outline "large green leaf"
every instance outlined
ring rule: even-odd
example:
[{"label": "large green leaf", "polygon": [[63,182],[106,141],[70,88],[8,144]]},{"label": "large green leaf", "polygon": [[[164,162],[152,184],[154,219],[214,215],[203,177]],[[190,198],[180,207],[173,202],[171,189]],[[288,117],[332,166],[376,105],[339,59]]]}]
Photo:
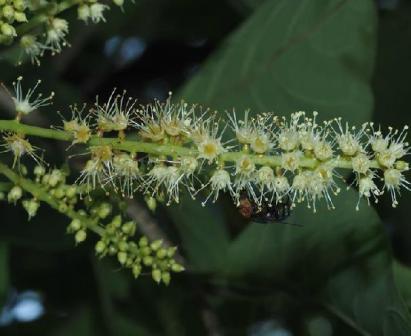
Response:
[{"label": "large green leaf", "polygon": [[372,108],[372,98],[369,82],[372,73],[375,48],[375,15],[372,1],[338,0],[320,2],[307,0],[301,1],[266,1],[222,46],[210,59],[197,75],[183,90],[181,95],[188,100],[202,103],[212,108],[223,109],[235,108],[239,110],[250,108],[257,111],[273,111],[284,114],[301,109],[309,111],[316,110],[325,118],[339,116],[348,117],[354,122],[362,122],[369,119]]},{"label": "large green leaf", "polygon": [[[281,115],[297,110],[317,110],[323,118],[341,117],[358,124],[371,119],[373,100],[369,84],[375,56],[376,16],[372,0],[292,1],[265,1],[244,24],[230,36],[182,91],[181,96],[188,100],[219,110],[235,108],[239,110],[250,108],[257,112],[273,110]],[[353,191],[340,193],[335,202],[337,210],[331,212],[321,207],[316,215],[300,206],[293,220],[305,226],[301,228],[280,225],[268,226],[251,225],[225,250],[221,250],[224,268],[220,276],[233,280],[270,283],[273,287],[280,286],[297,297],[317,303],[352,329],[354,334],[371,335],[407,335],[411,333],[410,318],[393,281],[391,252],[380,221],[373,208],[362,205],[360,212],[354,210],[358,195]],[[178,216],[179,227],[193,232],[197,223],[191,216]],[[211,225],[212,215],[207,207],[196,214],[196,218],[207,218]],[[203,230],[203,240],[213,241],[211,237]]]}]

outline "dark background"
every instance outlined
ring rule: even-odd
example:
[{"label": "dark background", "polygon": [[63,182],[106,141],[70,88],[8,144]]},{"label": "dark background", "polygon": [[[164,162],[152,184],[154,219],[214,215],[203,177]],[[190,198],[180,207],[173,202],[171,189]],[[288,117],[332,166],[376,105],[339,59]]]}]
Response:
[{"label": "dark background", "polygon": [[[224,198],[205,215],[194,205],[183,205],[170,210],[160,206],[152,216],[187,258],[193,261],[193,270],[174,277],[169,288],[155,285],[149,276],[136,280],[110,260],[98,261],[93,254],[93,239],[74,249],[73,238],[65,233],[66,219],[44,206],[33,220],[27,222],[27,216],[20,206],[12,207],[4,202],[0,204],[0,237],[7,262],[2,275],[9,280],[6,305],[13,305],[12,294],[33,290],[41,295],[46,314],[31,323],[14,323],[0,328],[0,335],[259,335],[367,335],[361,331],[368,330],[370,335],[405,335],[409,319],[404,303],[410,302],[409,271],[403,265],[411,265],[409,210],[411,195],[405,191],[398,208],[393,209],[388,195],[382,198],[376,209],[380,219],[378,245],[370,254],[384,252],[384,271],[379,272],[379,262],[369,261],[368,254],[358,262],[351,257],[369,243],[368,235],[357,235],[354,228],[347,250],[337,252],[343,264],[347,263],[373,275],[362,277],[350,270],[330,286],[344,298],[330,300],[345,312],[344,316],[312,297],[330,297],[329,280],[341,270],[316,267],[317,261],[331,264],[324,256],[337,248],[332,243],[318,250],[312,247],[299,250],[300,244],[287,237],[294,228],[274,228],[287,238],[276,255],[256,252],[266,234],[251,234],[244,250],[233,256],[234,260],[244,260],[248,252],[261,262],[237,282],[210,270],[207,265],[208,250],[193,251],[193,245],[206,249],[213,245],[213,231],[198,231],[211,242],[201,245],[202,238],[189,235],[185,220],[204,216],[225,226],[232,242],[248,225],[240,221],[231,203]],[[123,12],[115,8],[106,14],[107,24],[85,25],[75,20],[75,10],[63,14],[70,22],[69,47],[56,57],[45,56],[40,67],[27,64],[17,67],[4,61],[0,62],[0,80],[8,85],[22,73],[25,86],[39,78],[43,79],[42,92],[56,91],[55,106],[46,108],[31,117],[27,122],[45,126],[60,121],[55,109],[68,113],[68,104],[94,101],[94,96],[108,97],[113,87],[125,89],[142,103],[166,98],[170,90],[188,99],[202,97],[202,90],[189,89],[191,78],[207,78],[206,71],[212,69],[214,60],[230,46],[226,39],[244,26],[265,3],[277,1],[160,0],[127,2]],[[411,1],[375,1],[375,16],[378,20],[374,37],[375,49],[360,67],[369,67],[373,73],[369,81],[375,101],[367,104],[373,120],[378,123],[400,127],[410,122],[411,114],[409,99],[411,95]],[[51,141],[37,140],[37,145],[45,148],[47,160],[57,166],[64,162],[66,155],[59,145]],[[327,240],[328,229],[323,233],[321,220],[333,226],[334,215],[326,211],[309,219],[313,234],[321,241]],[[381,317],[374,306],[395,306],[405,322],[389,322],[380,328],[373,329]],[[344,201],[340,205],[355,228],[377,219],[376,215],[356,215],[352,203],[349,208]],[[267,256],[284,260],[280,275],[260,281],[270,262]],[[205,95],[200,102],[220,108],[247,107],[246,103],[208,99]],[[309,67],[322,66],[322,60],[316,65],[303,55],[297,61],[292,55],[284,61],[283,66],[295,67],[295,61]],[[374,286],[378,287],[352,309],[345,300]],[[346,43],[339,34],[331,30],[329,49]],[[9,118],[7,94],[0,96],[1,118]],[[305,9],[310,17],[328,1],[315,1],[312,9]],[[344,117],[365,122],[353,112],[346,111]],[[401,294],[400,303],[385,302],[399,293],[395,286]],[[243,38],[244,52],[252,40]],[[258,105],[250,101],[249,105],[259,113]],[[298,231],[299,236],[305,244],[308,238]],[[270,108],[276,111],[282,106],[280,102]],[[318,77],[311,78],[313,85],[322,80]],[[314,267],[309,269],[304,260],[310,260]],[[296,101],[294,109],[300,109],[302,102]],[[364,203],[360,213],[370,211]],[[277,43],[274,39],[265,41],[267,45]],[[365,21],[357,24],[366,26],[374,24]],[[327,116],[338,113],[328,109]],[[392,253],[401,264],[392,260]],[[340,74],[328,73],[331,78]],[[395,267],[395,281],[391,267]],[[297,222],[303,217],[297,213]]]}]

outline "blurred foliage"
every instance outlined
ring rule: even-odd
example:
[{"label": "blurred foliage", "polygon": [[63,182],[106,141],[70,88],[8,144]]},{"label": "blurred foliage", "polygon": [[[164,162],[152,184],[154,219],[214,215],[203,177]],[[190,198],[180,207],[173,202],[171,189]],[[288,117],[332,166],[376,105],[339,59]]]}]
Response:
[{"label": "blurred foliage", "polygon": [[[353,211],[357,198],[356,191],[352,190],[339,196],[334,212],[320,207],[316,215],[307,209],[297,209],[289,220],[303,227],[282,224],[264,225],[244,222],[228,199],[204,208],[188,199],[170,208],[160,206],[153,215],[172,241],[178,244],[189,265],[187,272],[175,278],[169,288],[155,287],[148,277],[137,281],[113,264],[96,260],[91,242],[75,249],[71,239],[65,235],[65,219],[44,207],[35,219],[28,223],[26,214],[3,203],[0,207],[3,219],[0,229],[0,303],[7,298],[12,287],[18,291],[33,289],[43,294],[47,314],[35,322],[0,327],[0,335],[272,335],[275,331],[286,330],[295,335],[332,335],[411,335],[411,320],[409,314],[411,253],[408,208],[411,196],[405,194],[398,209],[391,209],[387,203],[375,210],[362,203],[359,212]],[[240,113],[248,107],[254,112],[271,111],[282,114],[302,109],[307,111],[318,110],[323,118],[341,117],[358,124],[373,118],[384,125],[400,126],[410,120],[408,109],[411,45],[411,1],[404,1],[395,10],[378,12],[372,0],[291,1],[287,0],[195,1],[141,1],[126,4],[124,11],[110,11],[107,24],[95,26],[77,23],[69,36],[72,46],[57,57],[44,59],[39,68],[26,64],[19,68],[0,62],[0,81],[9,83],[22,73],[28,82],[43,78],[43,91],[55,90],[57,98],[55,106],[40,115],[34,115],[29,122],[44,125],[58,122],[56,108],[67,114],[67,104],[92,100],[96,93],[106,97],[114,86],[126,89],[142,101],[165,97],[169,90],[178,90],[178,96],[222,112],[234,108]],[[59,165],[66,154],[57,143],[39,141],[38,145],[46,148],[46,160]],[[0,93],[1,118],[7,118],[7,96]],[[130,45],[139,47],[140,52],[128,58]],[[392,248],[404,264],[393,262]],[[69,12],[66,16],[73,19],[77,13]]]}]

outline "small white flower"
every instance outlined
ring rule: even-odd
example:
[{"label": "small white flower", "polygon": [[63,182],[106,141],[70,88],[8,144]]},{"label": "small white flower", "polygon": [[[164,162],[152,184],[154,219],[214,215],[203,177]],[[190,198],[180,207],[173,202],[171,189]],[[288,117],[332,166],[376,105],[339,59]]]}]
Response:
[{"label": "small white flower", "polygon": [[116,89],[114,89],[111,94],[107,102],[100,104],[97,97],[92,113],[96,118],[96,125],[98,129],[102,132],[119,131],[124,131],[129,125],[133,123],[132,116],[135,112],[135,108],[136,100],[130,97],[126,99],[126,90],[121,95],[116,93]]},{"label": "small white flower", "polygon": [[369,205],[369,199],[373,196],[376,203],[378,202],[377,195],[378,197],[381,193],[378,188],[374,182],[375,175],[372,173],[369,174],[364,176],[361,176],[358,180],[359,198],[356,207],[357,212],[359,209],[359,205],[361,197],[363,197],[367,198],[367,201]]},{"label": "small white flower", "polygon": [[284,175],[274,176],[273,184],[274,190],[273,197],[271,198],[271,202],[274,200],[275,203],[279,202],[284,197],[289,193],[290,189],[290,185],[288,179]]},{"label": "small white flower", "polygon": [[384,189],[386,189],[390,192],[392,199],[392,206],[395,207],[399,204],[396,197],[396,193],[400,191],[400,187],[402,187],[410,191],[411,189],[410,187],[411,183],[406,180],[401,171],[398,170],[393,168],[391,168],[384,171]]},{"label": "small white flower", "polygon": [[14,157],[13,163],[13,167],[20,163],[21,158],[26,155],[30,157],[40,166],[43,160],[35,153],[38,148],[30,144],[30,142],[22,135],[14,133],[9,133],[5,135],[4,134],[3,139],[6,142],[0,146],[4,148],[3,152],[11,152]]},{"label": "small white flower", "polygon": [[216,138],[209,136],[211,137],[206,137],[202,142],[197,145],[198,153],[198,158],[200,159],[204,159],[211,163],[216,159],[219,158],[217,157],[226,151],[221,143],[221,138]]},{"label": "small white flower", "polygon": [[20,41],[20,45],[25,54],[29,57],[32,63],[33,64],[40,65],[40,61],[39,58],[43,56],[44,52],[49,49],[46,45],[42,43],[37,40],[36,36],[32,35],[25,35],[21,37]]},{"label": "small white flower", "polygon": [[371,161],[366,154],[362,153],[358,153],[357,155],[352,158],[352,167],[354,172],[358,174],[367,174],[370,168],[371,162]]},{"label": "small white flower", "polygon": [[109,8],[109,6],[98,3],[95,3],[90,6],[90,17],[93,23],[98,23],[101,21],[106,22],[103,12],[107,9]]},{"label": "small white flower", "polygon": [[353,156],[364,149],[363,148],[361,141],[365,134],[364,131],[367,125],[368,124],[364,124],[360,130],[361,131],[357,131],[355,127],[349,127],[347,122],[345,126],[345,129],[342,127],[341,118],[337,118],[336,121],[338,128],[337,132],[334,130],[336,138],[337,143],[342,153],[347,156]]},{"label": "small white flower", "polygon": [[317,159],[321,161],[325,161],[331,159],[333,156],[333,151],[332,146],[328,141],[324,140],[317,140],[314,146],[314,153]]},{"label": "small white flower", "polygon": [[90,8],[90,6],[86,4],[80,4],[77,9],[78,19],[83,21],[87,23],[91,15]]},{"label": "small white flower", "polygon": [[302,151],[294,151],[290,152],[282,153],[281,158],[281,167],[286,170],[289,171],[293,172],[299,168],[300,164],[300,159],[302,155]]},{"label": "small white flower", "polygon": [[18,118],[22,115],[27,115],[41,107],[47,106],[52,104],[52,100],[54,96],[54,91],[48,97],[44,97],[40,92],[35,98],[34,94],[37,88],[41,82],[41,80],[38,80],[34,87],[29,89],[25,95],[23,92],[22,86],[21,84],[23,77],[18,77],[16,82],[13,83],[15,94],[12,98]]},{"label": "small white flower", "polygon": [[250,146],[253,151],[258,154],[263,154],[267,152],[271,149],[273,145],[268,134],[263,132],[257,132],[251,139],[251,141]]},{"label": "small white flower", "polygon": [[68,44],[66,38],[65,38],[69,30],[69,26],[67,21],[63,19],[59,18],[51,18],[48,28],[46,32],[46,45],[51,48],[53,53],[57,53],[61,52],[62,48]]},{"label": "small white flower", "polygon": [[232,114],[227,114],[230,121],[230,126],[235,133],[237,139],[240,144],[250,144],[255,136],[255,130],[253,122],[248,117],[250,111],[246,110],[244,114],[244,120],[237,120],[237,116],[234,110]]},{"label": "small white flower", "polygon": [[230,175],[226,170],[222,169],[219,169],[215,171],[214,172],[206,186],[210,185],[211,192],[209,194],[205,200],[202,204],[204,207],[207,202],[209,198],[213,196],[213,202],[215,202],[218,198],[220,191],[228,191],[232,194],[233,194],[233,190],[232,188]]},{"label": "small white flower", "polygon": [[297,131],[292,129],[284,129],[286,130],[282,130],[278,136],[278,140],[277,138],[279,148],[285,151],[291,151],[295,150],[298,146],[300,141],[299,135]]},{"label": "small white flower", "polygon": [[119,183],[121,191],[123,195],[128,197],[133,198],[133,194],[135,189],[135,183],[141,178],[137,160],[135,160],[134,156],[127,153],[121,153],[114,156],[113,161],[113,176],[111,177],[112,181],[111,181],[116,187],[116,183]]}]

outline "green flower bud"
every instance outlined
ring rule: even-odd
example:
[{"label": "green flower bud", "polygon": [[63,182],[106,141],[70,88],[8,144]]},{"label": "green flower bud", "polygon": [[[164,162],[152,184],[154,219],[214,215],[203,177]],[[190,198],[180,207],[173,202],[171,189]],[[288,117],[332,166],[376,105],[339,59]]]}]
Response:
[{"label": "green flower bud", "polygon": [[143,264],[147,266],[149,266],[153,264],[153,258],[150,256],[145,256],[143,259]]},{"label": "green flower bud", "polygon": [[9,21],[11,21],[14,17],[15,12],[13,7],[9,5],[7,5],[3,7],[2,12],[3,17],[7,19]]},{"label": "green flower bud", "polygon": [[38,176],[42,176],[44,175],[46,171],[44,167],[40,165],[36,165],[38,166],[35,166],[34,171],[33,170],[34,174],[34,175]]},{"label": "green flower bud", "polygon": [[128,243],[125,241],[121,241],[120,243],[119,241],[118,248],[121,251],[127,251],[128,249]]},{"label": "green flower bud", "polygon": [[65,181],[64,175],[61,170],[57,169],[54,169],[51,173],[49,178],[48,183],[51,187],[55,187],[58,183],[63,182]]},{"label": "green flower bud", "polygon": [[162,272],[161,274],[161,278],[164,284],[168,286],[170,282],[171,278],[171,276],[169,272]]},{"label": "green flower bud", "polygon": [[77,231],[77,233],[75,235],[75,239],[76,243],[80,243],[86,240],[87,236],[87,235],[86,231],[82,229],[82,230]]},{"label": "green flower bud", "polygon": [[157,240],[151,243],[150,246],[153,251],[155,251],[159,249],[162,245],[163,241],[160,239],[161,240]]},{"label": "green flower bud", "polygon": [[137,264],[135,264],[134,266],[133,264],[132,270],[133,276],[136,278],[138,278],[141,273],[142,269],[141,265]]},{"label": "green flower bud", "polygon": [[64,202],[61,202],[58,207],[58,211],[63,212],[61,213],[66,213],[68,209],[67,203],[66,205]]},{"label": "green flower bud", "polygon": [[24,208],[27,212],[29,217],[29,220],[36,215],[37,212],[40,206],[40,204],[37,200],[33,198],[33,199],[23,201],[22,204]]},{"label": "green flower bud", "polygon": [[167,250],[167,255],[170,259],[171,258],[175,255],[176,250],[177,252],[177,247],[169,247]]},{"label": "green flower bud", "polygon": [[15,12],[14,15],[14,19],[18,22],[26,22],[28,21],[26,16],[25,13],[21,12]]},{"label": "green flower bud", "polygon": [[26,166],[22,164],[20,166],[20,173],[24,176],[26,176],[28,174],[28,170]]},{"label": "green flower bud", "polygon": [[113,0],[113,3],[118,6],[123,6],[124,2],[124,0]]},{"label": "green flower bud", "polygon": [[9,191],[8,196],[8,201],[9,203],[13,202],[14,204],[22,197],[23,193],[23,192],[22,188],[18,186],[15,186]]},{"label": "green flower bud", "polygon": [[0,25],[0,30],[3,35],[7,37],[13,37],[17,36],[17,34],[15,28],[9,24],[5,23],[4,23]]},{"label": "green flower bud", "polygon": [[108,252],[109,255],[115,255],[117,252],[117,248],[115,246],[111,245],[110,246]]},{"label": "green flower bud", "polygon": [[127,259],[127,253],[123,252],[119,252],[117,255],[117,258],[120,263],[120,264],[124,265],[126,263]]},{"label": "green flower bud", "polygon": [[175,263],[173,265],[172,263],[171,269],[172,271],[177,273],[180,272],[184,271],[185,269],[182,265]]},{"label": "green flower bud", "polygon": [[106,244],[101,240],[97,242],[95,246],[95,250],[97,254],[103,254],[103,253],[106,249]]},{"label": "green flower bud", "polygon": [[83,4],[79,6],[77,10],[78,19],[82,20],[83,21],[87,22],[90,17],[90,8],[88,5],[84,4]]},{"label": "green flower bud", "polygon": [[54,196],[55,197],[59,199],[63,198],[65,195],[65,191],[63,187],[58,187],[60,188],[55,189]]},{"label": "green flower bud", "polygon": [[13,4],[15,9],[19,11],[24,11],[27,7],[27,1],[25,0],[13,0]]},{"label": "green flower bud", "polygon": [[73,198],[75,197],[77,193],[77,189],[76,186],[70,186],[66,189],[66,193],[65,191],[67,197],[69,198]]},{"label": "green flower bud", "polygon": [[111,204],[107,203],[102,203],[99,208],[97,214],[99,218],[103,219],[107,217],[112,212],[112,208]]},{"label": "green flower bud", "polygon": [[129,236],[133,236],[135,234],[136,228],[136,224],[132,221],[128,221],[130,222],[127,222],[122,225],[122,229],[123,233],[124,233]]},{"label": "green flower bud", "polygon": [[155,282],[160,283],[162,279],[162,274],[160,270],[156,269],[155,268],[152,272],[152,277]]},{"label": "green flower bud", "polygon": [[118,215],[114,217],[111,223],[115,228],[120,228],[121,226],[122,220],[120,215]]},{"label": "green flower bud", "polygon": [[148,246],[148,241],[147,237],[144,236],[140,238],[139,242],[139,246],[142,247]]},{"label": "green flower bud", "polygon": [[69,225],[68,227],[68,231],[70,232],[74,232],[80,230],[82,228],[81,221],[78,219],[73,219]]},{"label": "green flower bud", "polygon": [[146,246],[147,247],[142,247],[140,250],[141,255],[145,256],[150,255],[152,251],[151,251],[150,247]]},{"label": "green flower bud", "polygon": [[145,200],[146,203],[148,208],[153,212],[156,210],[157,206],[157,202],[155,198],[153,197],[146,197]]},{"label": "green flower bud", "polygon": [[107,225],[105,230],[108,235],[114,235],[116,231],[115,225],[114,227],[112,224],[108,224],[110,225]]},{"label": "green flower bud", "polygon": [[402,161],[400,160],[395,162],[395,168],[401,171],[405,171],[409,170],[409,166],[408,162]]},{"label": "green flower bud", "polygon": [[167,250],[163,248],[162,248],[158,250],[156,254],[159,259],[162,259],[166,257],[167,255]]}]

